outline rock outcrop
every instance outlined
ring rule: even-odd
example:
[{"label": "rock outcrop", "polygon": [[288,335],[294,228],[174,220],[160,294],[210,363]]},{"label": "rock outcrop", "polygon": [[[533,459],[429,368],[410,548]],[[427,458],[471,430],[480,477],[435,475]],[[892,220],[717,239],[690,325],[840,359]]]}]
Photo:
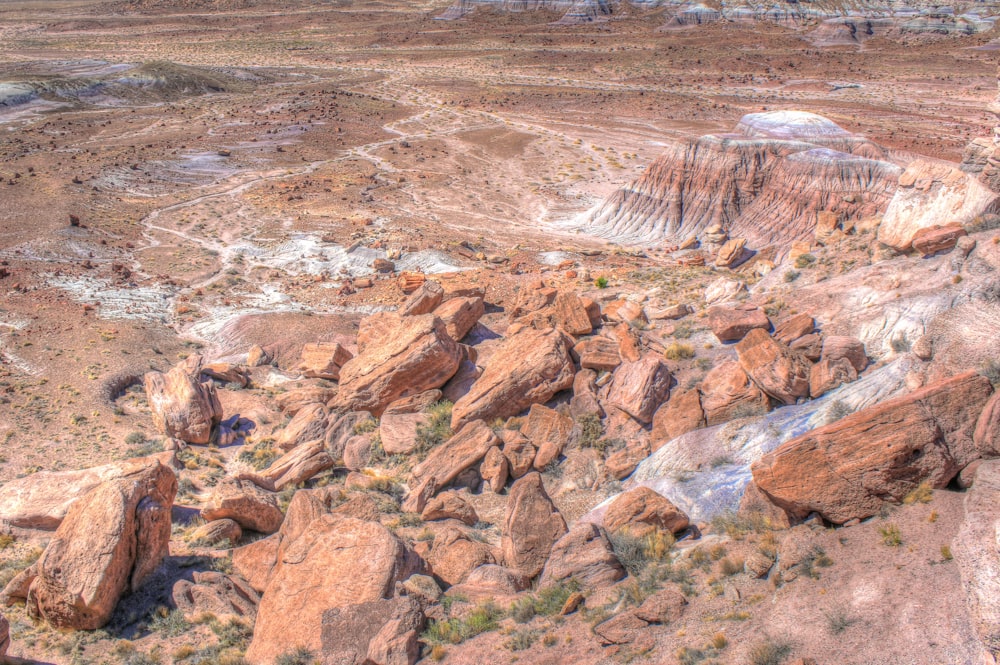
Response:
[{"label": "rock outcrop", "polygon": [[555,327],[539,330],[524,328],[510,336],[491,358],[482,375],[473,383],[469,392],[455,403],[452,414],[452,428],[457,430],[465,423],[478,419],[487,421],[516,415],[533,404],[545,403],[558,392],[570,388],[573,384],[575,368],[570,352],[573,340]]},{"label": "rock outcrop", "polygon": [[201,357],[191,356],[166,373],[150,372],[145,375],[144,382],[147,399],[151,409],[154,426],[164,435],[194,444],[208,444],[214,429],[222,420],[223,412],[213,383],[200,381]]},{"label": "rock outcrop", "polygon": [[324,515],[312,521],[302,535],[294,540],[276,563],[259,607],[252,641],[246,653],[247,661],[255,665],[269,665],[280,655],[300,646],[317,653],[322,649],[323,617],[326,610],[379,600],[387,596],[407,571],[406,558],[402,543],[384,527],[376,523],[337,515]]},{"label": "rock outcrop", "polygon": [[504,564],[519,571],[530,578],[542,572],[553,546],[567,531],[566,523],[545,491],[540,474],[532,472],[515,482],[510,489],[503,527],[502,547]]},{"label": "rock outcrop", "polygon": [[582,586],[595,589],[610,586],[625,576],[625,570],[615,555],[610,541],[604,529],[592,523],[579,521],[553,545],[539,582],[539,586],[570,579],[576,579]]},{"label": "rock outcrop", "polygon": [[631,536],[641,537],[655,530],[661,530],[672,533],[677,533],[689,527],[689,520],[686,514],[674,505],[669,500],[648,487],[639,486],[621,494],[608,506],[603,519],[604,527],[612,533],[626,528]]},{"label": "rock outcrop", "polygon": [[995,456],[996,450],[978,451],[974,441],[974,430],[993,390],[985,377],[970,372],[931,385],[912,393],[854,413],[787,442],[752,465],[753,482],[774,504],[796,518],[802,518],[814,511],[836,524],[872,516],[887,502],[899,502],[923,481],[935,488],[944,487],[961,469],[984,453]]},{"label": "rock outcrop", "polygon": [[228,478],[217,483],[201,511],[201,516],[208,521],[223,519],[233,519],[243,528],[266,534],[274,533],[281,526],[284,516],[279,507],[276,495],[272,492],[260,488],[251,481]]},{"label": "rock outcrop", "polygon": [[405,316],[387,312],[371,316],[366,325],[366,335],[359,334],[359,354],[342,366],[340,373],[340,389],[332,404],[337,408],[356,411],[364,410],[378,416],[395,400],[443,386],[457,371],[461,357],[459,346],[448,333],[442,320],[430,314]]},{"label": "rock outcrop", "polygon": [[760,389],[779,402],[788,405],[809,395],[811,364],[803,355],[774,339],[764,330],[754,328],[736,346],[740,365]]},{"label": "rock outcrop", "polygon": [[615,370],[606,398],[607,403],[624,411],[643,424],[651,423],[655,413],[662,403],[668,399],[673,378],[666,364],[654,355],[648,355],[637,361],[624,363]]},{"label": "rock outcrop", "polygon": [[90,630],[100,628],[108,622],[120,597],[127,591],[135,591],[158,566],[167,553],[171,532],[171,511],[177,488],[177,480],[173,470],[157,462],[151,462],[122,477],[104,482],[73,505],[34,567],[35,577],[28,588],[26,606],[29,614],[59,628]]},{"label": "rock outcrop", "polygon": [[818,212],[830,210],[846,221],[875,216],[885,210],[893,194],[900,168],[887,161],[881,148],[818,115],[797,111],[775,111],[745,115],[732,133],[713,135],[673,145],[634,182],[613,195],[580,222],[587,231],[622,242],[679,242],[698,237],[710,226],[721,225],[733,237],[746,239],[748,247],[784,246],[813,237]]}]

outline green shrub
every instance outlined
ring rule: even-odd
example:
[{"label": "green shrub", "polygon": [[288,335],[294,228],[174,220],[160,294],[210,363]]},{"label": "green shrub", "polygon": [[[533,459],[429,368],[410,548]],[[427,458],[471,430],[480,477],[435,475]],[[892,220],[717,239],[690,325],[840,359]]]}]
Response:
[{"label": "green shrub", "polygon": [[606,276],[601,276],[594,280],[594,285],[599,289],[603,289],[607,288],[609,282]]},{"label": "green shrub", "polygon": [[902,543],[901,533],[898,526],[892,522],[879,527],[879,532],[885,545],[891,547],[899,547]]},{"label": "green shrub", "polygon": [[498,622],[502,617],[503,613],[496,605],[488,601],[476,607],[465,619],[453,618],[436,621],[432,620],[423,636],[423,640],[429,644],[458,644],[482,633],[494,630],[498,627]]},{"label": "green shrub", "polygon": [[519,651],[528,649],[537,641],[539,634],[537,630],[521,629],[514,631],[505,643],[505,647],[512,651]]},{"label": "green shrub", "polygon": [[815,256],[811,254],[806,253],[799,256],[795,259],[795,267],[801,269],[807,268],[813,265],[817,260]]},{"label": "green shrub", "polygon": [[444,400],[430,407],[427,411],[429,418],[426,424],[419,425],[416,429],[417,455],[425,455],[435,447],[448,440],[453,434],[450,424],[453,405],[450,401]]},{"label": "green shrub", "polygon": [[783,279],[786,283],[790,283],[795,281],[800,277],[800,273],[795,270],[788,270],[783,274]]},{"label": "green shrub", "polygon": [[163,606],[159,606],[154,610],[152,619],[147,626],[150,631],[156,633],[160,633],[168,637],[175,637],[184,634],[190,629],[190,625],[181,611],[176,609],[172,611]]},{"label": "green shrub", "polygon": [[632,575],[639,575],[651,563],[666,560],[675,542],[672,534],[660,531],[654,531],[644,536],[633,536],[626,528],[609,535],[616,556],[628,572]]}]

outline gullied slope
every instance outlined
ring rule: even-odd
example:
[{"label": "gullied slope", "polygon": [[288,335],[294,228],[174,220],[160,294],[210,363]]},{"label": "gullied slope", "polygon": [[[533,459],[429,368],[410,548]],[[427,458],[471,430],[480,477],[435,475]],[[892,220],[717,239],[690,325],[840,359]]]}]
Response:
[{"label": "gullied slope", "polygon": [[879,214],[885,209],[894,191],[900,168],[884,159],[881,147],[851,134],[825,118],[806,112],[781,111],[746,115],[732,134],[703,136],[695,141],[673,145],[633,183],[621,189],[585,218],[581,227],[600,236],[624,242],[681,241],[698,237],[708,226],[721,225],[731,236],[746,238],[751,247],[789,243],[813,234],[817,212],[827,210],[846,220]]}]

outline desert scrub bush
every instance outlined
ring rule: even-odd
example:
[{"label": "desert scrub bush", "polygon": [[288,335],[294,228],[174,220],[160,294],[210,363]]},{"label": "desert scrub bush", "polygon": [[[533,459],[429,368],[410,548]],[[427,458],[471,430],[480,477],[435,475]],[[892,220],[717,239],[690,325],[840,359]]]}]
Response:
[{"label": "desert scrub bush", "polygon": [[912,505],[918,503],[927,504],[933,499],[933,489],[929,483],[925,481],[922,482],[904,497],[903,503],[907,505]]},{"label": "desert scrub bush", "polygon": [[41,548],[34,547],[22,555],[4,560],[0,564],[0,588],[5,587],[15,576],[35,562],[41,555],[43,551]]},{"label": "desert scrub bush", "polygon": [[801,273],[795,270],[789,270],[784,273],[783,277],[783,281],[787,283],[793,282],[799,278]]},{"label": "desert scrub bush", "polygon": [[773,525],[770,519],[763,514],[757,513],[739,514],[733,511],[728,511],[717,514],[712,518],[711,523],[714,533],[724,533],[735,540],[739,540],[751,533],[763,534],[767,532],[773,531]]},{"label": "desert scrub bush", "polygon": [[643,536],[633,536],[626,527],[610,535],[613,550],[616,556],[628,572],[632,575],[639,575],[649,564],[666,560],[669,556],[675,542],[673,535],[668,532],[655,530]]},{"label": "desert scrub bush", "polygon": [[744,563],[742,559],[731,557],[724,557],[719,563],[719,573],[722,575],[727,577],[735,575],[743,571]]},{"label": "desert scrub bush", "polygon": [[833,565],[833,560],[828,556],[823,548],[815,545],[799,564],[802,573],[813,579],[820,579],[820,574],[817,568],[825,568]]},{"label": "desert scrub bush", "polygon": [[314,661],[314,655],[310,650],[304,647],[298,647],[277,657],[274,662],[274,665],[313,665]]},{"label": "desert scrub bush", "polygon": [[454,434],[450,426],[453,403],[447,400],[443,400],[427,408],[428,421],[424,424],[417,426],[416,430],[417,454],[422,456],[427,454],[431,449],[446,441]]},{"label": "desert scrub bush", "polygon": [[175,637],[183,634],[190,629],[190,625],[180,610],[171,610],[164,606],[158,606],[153,612],[152,619],[148,622],[147,627],[150,632],[159,633],[168,637]]},{"label": "desert scrub bush", "polygon": [[839,610],[826,614],[827,626],[831,634],[838,635],[842,633],[857,621],[842,610]]},{"label": "desert scrub bush", "polygon": [[695,355],[695,350],[692,345],[684,343],[674,342],[665,349],[663,354],[666,359],[677,361],[689,359],[693,358]]},{"label": "desert scrub bush", "polygon": [[596,278],[594,282],[595,287],[599,289],[606,289],[609,283],[607,276],[601,276]]},{"label": "desert scrub bush", "polygon": [[979,372],[980,374],[989,380],[994,387],[1000,387],[1000,361],[993,359],[981,365]]},{"label": "desert scrub bush", "polygon": [[15,540],[16,540],[14,536],[9,534],[0,534],[0,551],[5,550],[9,547],[14,544]]},{"label": "desert scrub bush", "polygon": [[582,415],[577,421],[579,429],[579,436],[578,441],[581,448],[595,448],[603,433],[602,423],[600,417],[592,413]]},{"label": "desert scrub bush", "polygon": [[940,549],[942,560],[944,562],[953,561],[953,554],[951,550],[949,545],[942,545]]},{"label": "desert scrub bush", "polygon": [[518,629],[511,633],[510,637],[504,642],[504,646],[511,651],[521,651],[530,648],[538,639],[539,635],[539,631],[530,629]]},{"label": "desert scrub bush", "polygon": [[273,446],[274,440],[270,438],[266,438],[257,442],[251,447],[244,446],[236,457],[238,461],[248,464],[257,470],[262,470],[268,467],[277,458],[278,453]]},{"label": "desert scrub bush", "polygon": [[905,353],[911,350],[911,343],[904,333],[894,336],[890,339],[890,346],[895,353]]},{"label": "desert scrub bush", "polygon": [[477,635],[494,630],[498,627],[499,620],[503,618],[503,612],[493,603],[488,601],[476,606],[465,619],[453,618],[431,621],[422,638],[424,642],[431,645],[440,644],[458,644]]},{"label": "desert scrub bush", "polygon": [[901,533],[899,527],[894,523],[888,523],[879,527],[878,530],[884,544],[890,547],[899,547],[902,543]]},{"label": "desert scrub bush", "polygon": [[233,648],[242,651],[246,649],[252,637],[252,627],[236,618],[230,618],[226,623],[222,623],[216,619],[209,624],[211,629],[219,639],[219,645],[223,648]]},{"label": "desert scrub bush", "polygon": [[358,423],[354,426],[352,431],[354,435],[359,435],[373,432],[377,430],[379,426],[379,421],[373,418],[370,418]]},{"label": "desert scrub bush", "polygon": [[780,665],[791,654],[791,647],[788,643],[768,637],[763,641],[756,644],[749,650],[749,665]]},{"label": "desert scrub bush", "polygon": [[672,335],[675,339],[687,339],[694,335],[695,330],[690,324],[685,322],[676,326]]},{"label": "desert scrub bush", "polygon": [[807,268],[813,265],[817,260],[815,256],[811,254],[807,253],[799,256],[795,259],[794,264],[796,268],[803,269]]},{"label": "desert scrub bush", "polygon": [[577,580],[570,578],[543,587],[535,593],[516,600],[511,606],[510,615],[517,623],[524,623],[531,620],[535,615],[548,616],[555,616],[561,611],[569,597],[580,590],[580,585]]}]

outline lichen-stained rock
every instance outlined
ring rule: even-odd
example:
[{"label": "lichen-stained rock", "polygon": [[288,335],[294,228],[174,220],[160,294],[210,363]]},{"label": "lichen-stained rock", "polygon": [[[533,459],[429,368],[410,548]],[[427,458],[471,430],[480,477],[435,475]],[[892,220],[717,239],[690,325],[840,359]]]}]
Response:
[{"label": "lichen-stained rock", "polygon": [[749,332],[736,346],[740,365],[757,385],[766,393],[780,402],[787,405],[794,404],[797,400],[808,396],[811,364],[804,356],[775,340],[764,330],[756,329]]},{"label": "lichen-stained rock", "polygon": [[834,524],[876,515],[886,502],[899,502],[923,481],[935,488],[943,487],[963,468],[982,454],[975,446],[974,428],[992,392],[989,380],[970,372],[931,384],[914,392],[859,411],[786,442],[754,463],[751,468],[756,487],[774,504],[799,519],[815,511]]},{"label": "lichen-stained rock", "polygon": [[284,516],[279,507],[277,497],[274,493],[260,488],[251,481],[227,478],[217,482],[205,506],[201,510],[201,516],[208,521],[227,518],[236,521],[241,527],[267,534],[274,533],[281,525]]},{"label": "lichen-stained rock", "polygon": [[177,488],[177,480],[173,470],[157,462],[151,462],[122,477],[104,482],[72,506],[36,564],[36,575],[28,590],[26,604],[29,615],[45,620],[52,626],[77,630],[93,630],[107,624],[122,593],[137,590],[147,576],[154,571],[168,552],[171,529],[171,511]]},{"label": "lichen-stained rock", "polygon": [[318,343],[307,343],[303,347],[299,369],[305,377],[326,379],[335,381],[339,380],[341,367],[354,356],[338,342],[320,342]]},{"label": "lichen-stained rock", "polygon": [[996,204],[998,196],[970,175],[947,163],[918,159],[910,163],[899,177],[899,186],[886,209],[877,233],[878,241],[900,251],[906,251],[910,249],[917,233],[922,229],[945,222],[967,223]]},{"label": "lichen-stained rock", "polygon": [[441,302],[444,295],[444,289],[439,283],[432,281],[424,281],[409,297],[400,307],[399,314],[406,316],[414,316],[431,313]]},{"label": "lichen-stained rock", "polygon": [[224,624],[230,618],[246,619],[251,625],[255,618],[260,596],[247,582],[238,576],[232,576],[213,571],[195,571],[192,575],[192,580],[179,580],[174,584],[171,595],[174,606],[182,613],[188,621],[195,621],[197,617],[209,612]]},{"label": "lichen-stained rock", "polygon": [[319,653],[322,646],[322,617],[328,609],[378,600],[390,594],[395,584],[409,572],[403,544],[390,532],[377,523],[336,515],[324,515],[311,522],[305,532],[286,549],[275,566],[259,607],[252,640],[245,658],[252,665],[269,665],[280,655],[300,647]]},{"label": "lichen-stained rock", "polygon": [[433,315],[401,316],[395,313],[385,312],[367,318],[367,335],[358,355],[341,367],[339,392],[331,404],[336,408],[350,410],[366,410],[378,416],[395,400],[443,386],[456,372],[462,355],[458,345],[448,333],[443,322]]},{"label": "lichen-stained rock", "polygon": [[507,339],[491,358],[483,373],[471,387],[470,391],[455,403],[452,414],[452,428],[457,430],[464,424],[476,419],[490,421],[515,415],[533,404],[548,402],[556,393],[571,387],[576,371],[570,352],[572,338],[555,328],[539,330],[523,328]]},{"label": "lichen-stained rock", "polygon": [[655,530],[661,530],[676,534],[689,526],[689,520],[686,514],[667,499],[648,487],[640,486],[623,493],[608,506],[603,519],[604,527],[611,533],[627,528],[630,535],[641,537]]},{"label": "lichen-stained rock", "polygon": [[275,442],[276,447],[282,450],[288,451],[305,442],[325,437],[329,419],[329,410],[322,404],[310,404],[299,410],[279,433]]},{"label": "lichen-stained rock", "polygon": [[206,444],[210,441],[213,428],[221,422],[224,414],[213,383],[199,381],[201,362],[200,356],[191,356],[165,373],[149,372],[144,376],[144,385],[154,424],[158,431],[167,436],[194,444]]},{"label": "lichen-stained rock", "polygon": [[661,405],[654,414],[650,436],[650,441],[653,452],[669,441],[681,435],[706,425],[705,415],[702,409],[700,393],[695,389],[681,391],[675,391],[670,397],[668,401]]},{"label": "lichen-stained rock", "polygon": [[708,314],[708,323],[714,335],[722,342],[739,341],[750,331],[756,329],[770,330],[771,322],[763,311],[755,307],[749,306],[728,307],[719,306],[710,308]]},{"label": "lichen-stained rock", "polygon": [[571,579],[576,579],[582,586],[590,588],[599,588],[611,585],[626,576],[625,570],[615,555],[610,541],[603,528],[591,523],[579,521],[554,544],[540,579],[539,586],[543,587],[549,584]]},{"label": "lichen-stained rock", "polygon": [[476,324],[485,312],[483,297],[458,297],[444,301],[432,313],[444,322],[447,333],[456,342],[462,339]]},{"label": "lichen-stained rock", "polygon": [[736,361],[724,361],[715,367],[707,374],[700,387],[701,398],[700,402],[709,426],[723,423],[736,418],[766,413],[770,406],[770,401],[766,394],[750,380],[749,376]]},{"label": "lichen-stained rock", "polygon": [[638,361],[624,363],[616,369],[606,397],[607,403],[619,408],[644,424],[649,424],[658,408],[668,399],[673,378],[668,366],[655,355],[647,355]]},{"label": "lichen-stained rock", "polygon": [[531,472],[513,484],[509,492],[501,544],[504,564],[520,571],[528,577],[534,577],[542,571],[555,542],[567,532],[565,521],[545,491],[540,474]]}]

